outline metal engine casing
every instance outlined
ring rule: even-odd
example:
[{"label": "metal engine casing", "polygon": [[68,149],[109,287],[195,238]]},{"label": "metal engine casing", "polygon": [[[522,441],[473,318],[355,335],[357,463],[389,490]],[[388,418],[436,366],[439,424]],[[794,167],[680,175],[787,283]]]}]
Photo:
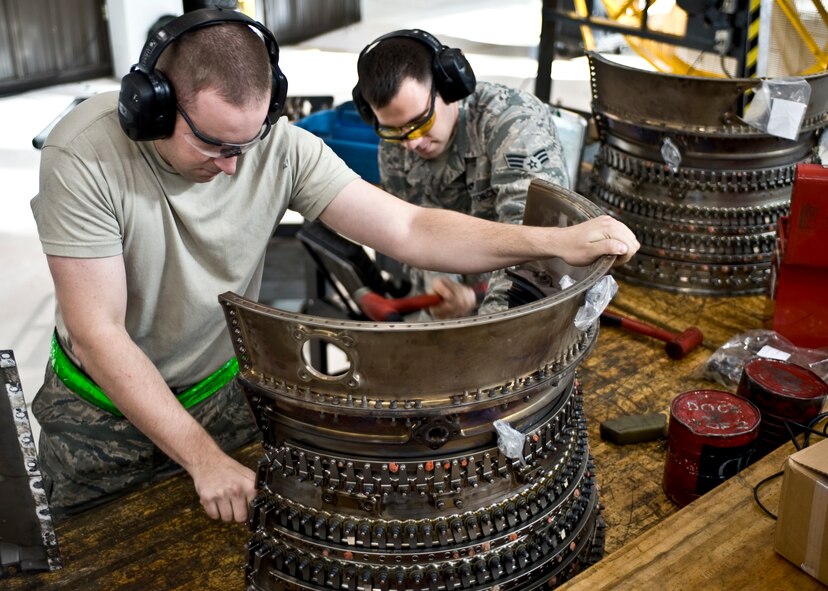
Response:
[{"label": "metal engine casing", "polygon": [[[828,124],[828,72],[806,77],[812,93],[797,139],[791,140],[766,134],[746,124],[738,116],[745,93],[761,85],[758,79],[724,79],[673,75],[631,68],[590,52],[592,107],[601,142],[593,167],[590,198],[609,213],[632,228],[642,246],[631,262],[616,271],[617,275],[632,282],[668,290],[698,294],[729,295],[764,293],[768,290],[777,219],[788,212],[796,163],[815,161],[818,138]],[[667,140],[679,149],[680,165],[671,168],[661,150]]]},{"label": "metal engine casing", "polygon": [[[572,323],[586,291],[609,270],[613,258],[605,257],[586,267],[571,267],[558,258],[530,265],[537,276],[555,280],[567,273],[576,285],[543,299],[492,315],[418,323],[381,323],[340,320],[291,313],[261,305],[228,292],[220,297],[240,364],[240,379],[264,438],[264,454],[258,467],[258,496],[252,504],[251,537],[248,547],[247,582],[249,590],[315,589],[374,590],[533,589],[562,582],[603,555],[603,526],[575,369],[597,340],[598,322],[582,333]],[[528,193],[526,223],[569,226],[601,214],[600,209],[574,192],[534,181]],[[342,350],[348,367],[340,373],[322,373],[311,364],[307,343],[317,338]],[[493,422],[500,418],[522,433],[523,451],[509,458],[499,448]]]}]

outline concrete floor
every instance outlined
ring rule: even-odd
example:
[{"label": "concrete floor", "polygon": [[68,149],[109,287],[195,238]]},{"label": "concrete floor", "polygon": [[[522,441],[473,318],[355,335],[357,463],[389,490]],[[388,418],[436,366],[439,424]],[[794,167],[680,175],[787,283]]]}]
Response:
[{"label": "concrete floor", "polygon": [[[490,0],[458,0],[451,2],[436,0],[363,0],[362,21],[297,45],[281,47],[280,64],[289,81],[291,95],[334,95],[336,105],[349,99],[354,82],[358,52],[373,39],[392,30],[417,27],[430,31],[443,41],[464,50],[480,79],[501,82],[532,91],[537,65],[534,55],[540,30],[541,0],[511,0],[507,3]],[[50,275],[38,240],[28,201],[37,193],[40,154],[32,145],[32,141],[75,97],[119,88],[119,80],[100,79],[82,83],[63,85],[0,99],[0,120],[3,132],[0,136],[0,178],[4,187],[4,197],[0,203],[0,250],[3,260],[3,282],[0,288],[0,350],[12,349],[16,357],[26,398],[31,400],[41,385],[53,326],[54,296]],[[574,60],[557,60],[554,65],[553,102],[578,110],[589,111],[589,78],[584,57]],[[262,301],[276,302],[279,298],[279,276],[269,276],[265,281],[268,292]],[[291,283],[285,297],[295,299],[298,277],[283,278]],[[274,264],[268,269],[281,269],[282,265]],[[295,213],[292,221],[301,221]]]}]

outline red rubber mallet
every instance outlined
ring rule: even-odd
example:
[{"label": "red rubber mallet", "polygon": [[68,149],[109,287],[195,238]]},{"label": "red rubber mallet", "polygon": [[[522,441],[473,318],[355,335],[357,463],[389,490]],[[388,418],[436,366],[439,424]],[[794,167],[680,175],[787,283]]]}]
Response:
[{"label": "red rubber mallet", "polygon": [[615,326],[628,331],[664,341],[667,354],[671,359],[682,359],[703,342],[703,334],[697,327],[692,326],[680,333],[671,332],[637,320],[604,311],[601,315],[601,323],[608,326]]},{"label": "red rubber mallet", "polygon": [[389,322],[398,322],[403,321],[403,315],[439,304],[443,300],[438,294],[425,294],[401,298],[387,298],[366,288],[359,288],[353,295],[354,300],[368,318],[375,321]]}]

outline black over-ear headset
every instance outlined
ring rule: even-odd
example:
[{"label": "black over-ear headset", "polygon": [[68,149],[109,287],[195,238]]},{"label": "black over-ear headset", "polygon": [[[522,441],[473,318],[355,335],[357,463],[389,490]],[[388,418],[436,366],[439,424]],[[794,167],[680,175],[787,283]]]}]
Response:
[{"label": "black over-ear headset", "polygon": [[[446,103],[455,102],[471,94],[475,90],[476,79],[470,64],[460,49],[443,45],[431,34],[418,29],[407,29],[391,32],[376,39],[362,50],[358,58],[357,69],[359,74],[361,59],[384,40],[397,37],[407,38],[415,40],[426,45],[433,52],[432,69],[433,80],[437,91]],[[375,125],[375,116],[371,107],[361,94],[358,81],[352,92],[353,101],[362,119],[371,125]]]},{"label": "black over-ear headset", "polygon": [[146,141],[169,137],[174,131],[176,115],[176,101],[174,89],[162,72],[155,70],[155,65],[163,50],[184,33],[203,27],[224,23],[236,22],[248,25],[261,33],[267,48],[272,72],[272,80],[269,113],[270,120],[275,123],[284,108],[287,91],[287,80],[278,65],[279,49],[274,36],[264,25],[237,11],[217,8],[205,8],[186,13],[160,28],[144,45],[138,63],[133,65],[129,73],[122,78],[118,108],[120,125],[133,141]]}]

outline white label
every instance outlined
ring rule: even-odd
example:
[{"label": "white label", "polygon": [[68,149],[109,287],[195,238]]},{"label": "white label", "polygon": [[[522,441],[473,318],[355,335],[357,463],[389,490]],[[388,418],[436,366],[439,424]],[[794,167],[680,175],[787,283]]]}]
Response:
[{"label": "white label", "polygon": [[757,353],[757,356],[766,358],[779,360],[786,361],[789,359],[791,354],[780,350],[768,345],[764,345]]},{"label": "white label", "polygon": [[768,133],[792,140],[796,139],[807,105],[802,103],[777,98],[772,100],[770,114],[767,126]]}]

